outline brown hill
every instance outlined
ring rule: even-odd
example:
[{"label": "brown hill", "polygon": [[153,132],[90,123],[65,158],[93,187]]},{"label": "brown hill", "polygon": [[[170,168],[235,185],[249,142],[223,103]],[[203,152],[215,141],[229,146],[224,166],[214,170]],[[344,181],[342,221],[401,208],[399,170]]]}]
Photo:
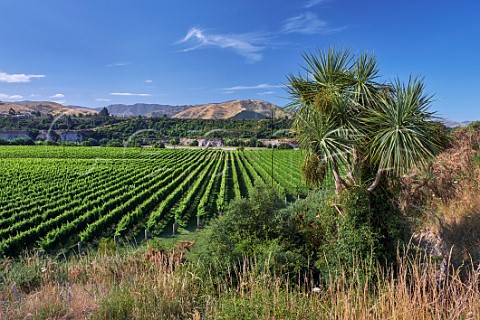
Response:
[{"label": "brown hill", "polygon": [[215,103],[192,107],[173,116],[173,118],[200,119],[245,119],[266,118],[270,118],[273,111],[276,118],[281,118],[290,117],[290,115],[275,105],[265,101],[257,100],[235,100],[222,103]]},{"label": "brown hill", "polygon": [[19,115],[26,115],[39,112],[44,115],[49,114],[54,115],[63,114],[67,115],[90,114],[94,114],[99,112],[95,110],[64,106],[58,103],[43,101],[23,101],[21,102],[0,102],[0,114],[8,114],[12,110]]}]

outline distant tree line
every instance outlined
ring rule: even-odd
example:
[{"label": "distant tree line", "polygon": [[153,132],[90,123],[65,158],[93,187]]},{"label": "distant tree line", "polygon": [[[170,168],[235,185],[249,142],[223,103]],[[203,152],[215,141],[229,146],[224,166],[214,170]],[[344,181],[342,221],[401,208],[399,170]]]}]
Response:
[{"label": "distant tree line", "polygon": [[175,119],[163,117],[148,118],[140,116],[134,117],[117,117],[109,115],[108,111],[92,115],[80,115],[76,116],[70,115],[55,117],[51,115],[32,115],[27,117],[5,116],[0,118],[0,131],[9,131],[13,130],[28,131],[32,140],[36,140],[40,130],[61,131],[80,131],[85,140],[94,139],[100,144],[110,141],[126,141],[133,135],[137,135],[145,139],[172,138],[219,138],[231,140],[231,145],[235,145],[237,139],[254,139],[283,138],[288,137],[288,130],[291,126],[291,120],[286,119],[276,120],[267,119],[255,120],[213,120],[191,119]]},{"label": "distant tree line", "polygon": [[[75,131],[81,133],[82,139],[81,144],[87,146],[104,146],[119,147],[127,145],[133,147],[150,144],[161,146],[167,143],[174,145],[180,144],[179,138],[212,138],[223,139],[225,146],[273,147],[262,143],[259,139],[276,139],[288,137],[288,129],[291,125],[291,120],[284,119],[271,121],[271,119],[253,120],[213,120],[191,119],[175,119],[164,117],[148,118],[140,116],[132,117],[117,117],[109,115],[108,110],[102,110],[99,114],[87,115],[69,115],[59,116],[35,114],[23,117],[11,116],[0,117],[0,131],[25,131],[29,138],[16,138],[12,140],[0,139],[0,145],[31,145],[36,143],[73,145],[75,142],[62,142],[59,132],[64,131]],[[39,134],[48,131],[50,141],[42,141],[46,138]],[[198,140],[194,140],[190,145],[198,145]]]}]

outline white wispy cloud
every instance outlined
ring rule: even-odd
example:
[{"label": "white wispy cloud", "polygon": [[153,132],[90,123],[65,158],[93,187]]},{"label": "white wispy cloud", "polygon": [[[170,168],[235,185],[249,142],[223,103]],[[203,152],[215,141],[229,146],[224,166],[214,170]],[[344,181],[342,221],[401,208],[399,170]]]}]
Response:
[{"label": "white wispy cloud", "polygon": [[260,44],[266,42],[265,36],[257,33],[243,34],[208,34],[202,29],[194,27],[190,29],[182,40],[178,41],[178,45],[184,43],[190,46],[182,51],[186,52],[208,47],[214,47],[231,50],[237,54],[244,56],[249,63],[254,63],[264,59],[261,52],[266,48]]},{"label": "white wispy cloud", "polygon": [[151,94],[145,93],[138,93],[120,92],[113,92],[115,93],[110,93],[110,95],[117,96],[139,96],[143,97],[152,96]]},{"label": "white wispy cloud", "polygon": [[251,86],[235,86],[221,89],[224,91],[232,91],[247,90],[266,89],[277,88],[281,87],[277,85],[273,85],[266,83],[262,83],[264,84],[260,84]]},{"label": "white wispy cloud", "polygon": [[61,99],[63,100],[54,100],[53,102],[64,105],[68,102],[67,101],[66,99]]},{"label": "white wispy cloud", "polygon": [[16,100],[24,98],[22,97],[24,96],[18,95],[10,95],[2,93],[0,93],[0,100]]},{"label": "white wispy cloud", "polygon": [[311,34],[315,34],[319,33],[324,34],[329,34],[339,32],[346,28],[343,27],[339,28],[334,28],[330,26],[328,22],[325,21],[318,18],[318,16],[311,12],[306,12],[294,17],[285,20],[282,30],[283,33],[292,33]]},{"label": "white wispy cloud", "polygon": [[108,64],[107,67],[119,67],[131,65],[131,63],[128,63],[123,62],[119,63],[116,63]]},{"label": "white wispy cloud", "polygon": [[276,93],[273,91],[264,91],[266,92],[260,92],[256,94],[263,96],[264,95],[270,95]]},{"label": "white wispy cloud", "polygon": [[98,101],[105,102],[111,101],[111,99],[103,98],[98,98],[94,100]]},{"label": "white wispy cloud", "polygon": [[60,93],[56,94],[53,95],[49,97],[51,98],[58,99],[65,98],[65,95]]},{"label": "white wispy cloud", "polygon": [[324,2],[329,1],[327,0],[310,0],[306,2],[304,6],[305,8],[309,8],[317,5]]},{"label": "white wispy cloud", "polygon": [[151,83],[154,81],[152,80],[147,79],[146,81],[145,79],[145,83]]},{"label": "white wispy cloud", "polygon": [[4,72],[0,72],[0,82],[13,83],[24,83],[29,82],[32,80],[30,79],[39,78],[43,78],[46,76],[44,75],[39,75],[19,74],[9,74]]}]

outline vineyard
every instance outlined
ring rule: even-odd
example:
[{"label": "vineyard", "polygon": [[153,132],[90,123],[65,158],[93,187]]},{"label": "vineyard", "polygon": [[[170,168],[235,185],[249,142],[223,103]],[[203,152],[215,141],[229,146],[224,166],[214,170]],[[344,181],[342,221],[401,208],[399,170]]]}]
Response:
[{"label": "vineyard", "polygon": [[191,149],[153,149],[23,146],[15,147],[0,147],[0,255],[16,255],[27,249],[41,248],[48,252],[74,246],[79,242],[88,244],[104,237],[135,239],[147,230],[150,235],[171,234],[173,227],[198,227],[214,216],[221,213],[232,199],[246,197],[255,184],[261,182],[268,186],[273,187],[281,198],[290,201],[306,194],[307,188],[301,179],[300,168],[303,158],[299,151],[281,150],[257,150],[235,151]]}]

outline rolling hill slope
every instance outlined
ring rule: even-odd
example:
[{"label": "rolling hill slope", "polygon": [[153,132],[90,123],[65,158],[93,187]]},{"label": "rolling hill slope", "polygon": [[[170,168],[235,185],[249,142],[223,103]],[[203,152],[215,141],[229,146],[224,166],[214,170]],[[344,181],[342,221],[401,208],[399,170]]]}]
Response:
[{"label": "rolling hill slope", "polygon": [[17,115],[26,115],[39,112],[43,115],[49,114],[54,116],[60,114],[70,115],[87,114],[94,114],[98,113],[98,111],[90,109],[66,106],[58,103],[45,101],[22,101],[18,102],[0,102],[0,114],[4,114],[6,115],[13,110]]},{"label": "rolling hill slope", "polygon": [[274,112],[275,118],[281,118],[290,117],[289,114],[275,105],[265,101],[257,100],[235,100],[222,103],[214,103],[193,107],[183,111],[173,116],[173,118],[198,119],[257,119],[270,118]]}]

